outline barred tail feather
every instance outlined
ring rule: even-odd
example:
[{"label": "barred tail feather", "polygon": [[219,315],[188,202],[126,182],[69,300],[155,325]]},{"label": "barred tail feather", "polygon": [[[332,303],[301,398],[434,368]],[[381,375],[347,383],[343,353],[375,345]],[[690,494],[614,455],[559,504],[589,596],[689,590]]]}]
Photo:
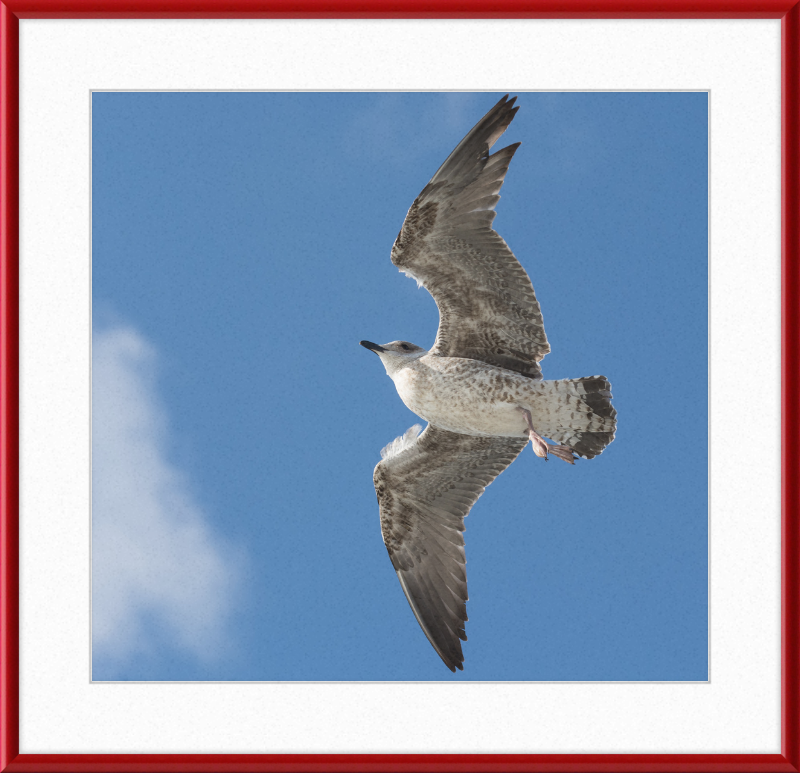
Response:
[{"label": "barred tail feather", "polygon": [[557,443],[573,449],[579,456],[590,459],[600,454],[615,438],[617,412],[611,402],[612,398],[610,382],[603,376],[592,376],[576,379],[568,379],[543,383],[550,386],[548,397],[550,412],[539,432]]}]

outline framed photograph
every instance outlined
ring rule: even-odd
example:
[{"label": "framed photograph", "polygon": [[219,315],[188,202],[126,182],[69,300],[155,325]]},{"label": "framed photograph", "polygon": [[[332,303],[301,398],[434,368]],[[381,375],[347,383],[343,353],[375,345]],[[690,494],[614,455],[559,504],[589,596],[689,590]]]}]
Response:
[{"label": "framed photograph", "polygon": [[363,7],[38,5],[35,0],[2,8],[3,704],[1,770],[798,770],[797,457],[797,400],[798,12],[796,7],[646,6]]}]

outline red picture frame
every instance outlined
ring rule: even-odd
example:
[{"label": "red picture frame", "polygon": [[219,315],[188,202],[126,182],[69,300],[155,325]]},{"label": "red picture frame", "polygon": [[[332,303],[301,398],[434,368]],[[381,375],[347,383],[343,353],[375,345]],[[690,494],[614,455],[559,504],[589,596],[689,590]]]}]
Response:
[{"label": "red picture frame", "polygon": [[[329,0],[197,0],[12,0],[0,3],[2,75],[0,85],[0,381],[0,568],[0,772],[40,771],[368,771],[640,771],[800,771],[800,583],[798,575],[800,548],[800,455],[798,451],[800,404],[798,400],[800,323],[800,222],[800,3],[787,0],[492,0]],[[782,630],[781,634],[782,700],[781,754],[136,754],[19,754],[19,134],[19,18],[687,18],[781,18],[782,34],[782,463]]]}]

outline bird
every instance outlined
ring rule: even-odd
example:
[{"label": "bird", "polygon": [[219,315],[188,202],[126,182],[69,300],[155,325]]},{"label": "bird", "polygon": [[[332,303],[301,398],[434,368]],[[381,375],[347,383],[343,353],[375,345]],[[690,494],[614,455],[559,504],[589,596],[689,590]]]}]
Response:
[{"label": "bird", "polygon": [[550,351],[541,311],[530,278],[502,237],[492,228],[499,194],[519,142],[489,154],[520,108],[505,94],[465,136],[412,203],[391,250],[391,262],[431,294],[439,310],[439,327],[430,351],[403,339],[380,345],[363,339],[360,344],[378,356],[404,404],[428,424],[424,431],[418,423],[385,447],[373,474],[383,540],[405,596],[425,636],[450,671],[463,670],[467,592],[463,520],[488,485],[511,464],[530,441],[535,455],[547,461],[550,455],[573,465],[577,456],[590,459],[600,454],[615,438],[616,418],[609,380],[604,376],[544,381],[540,361]]}]

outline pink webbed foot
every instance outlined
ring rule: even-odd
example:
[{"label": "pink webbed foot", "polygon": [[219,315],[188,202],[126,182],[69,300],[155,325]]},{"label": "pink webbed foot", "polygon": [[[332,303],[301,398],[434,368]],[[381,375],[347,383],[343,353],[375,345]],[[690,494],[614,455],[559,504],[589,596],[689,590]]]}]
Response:
[{"label": "pink webbed foot", "polygon": [[575,457],[573,451],[567,446],[551,444],[545,441],[534,429],[530,412],[526,409],[521,410],[528,426],[528,433],[534,453],[539,457],[548,460],[548,454],[552,454],[563,461],[573,464]]},{"label": "pink webbed foot", "polygon": [[550,453],[566,462],[574,465],[575,461],[575,454],[568,446],[548,444],[549,452]]}]

